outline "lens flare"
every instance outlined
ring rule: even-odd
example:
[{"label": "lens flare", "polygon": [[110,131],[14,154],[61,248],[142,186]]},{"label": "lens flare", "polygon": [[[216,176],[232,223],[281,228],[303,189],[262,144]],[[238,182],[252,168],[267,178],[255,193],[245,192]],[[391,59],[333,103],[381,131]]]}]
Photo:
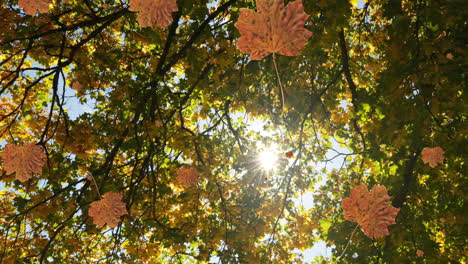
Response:
[{"label": "lens flare", "polygon": [[258,158],[261,168],[268,171],[273,169],[276,165],[278,158],[276,151],[272,148],[268,148],[270,149],[265,149],[261,152],[259,154]]}]

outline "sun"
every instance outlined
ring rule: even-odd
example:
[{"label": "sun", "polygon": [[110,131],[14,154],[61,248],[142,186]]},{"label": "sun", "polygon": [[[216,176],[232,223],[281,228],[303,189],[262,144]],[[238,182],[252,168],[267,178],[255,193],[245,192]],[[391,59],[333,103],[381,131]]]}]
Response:
[{"label": "sun", "polygon": [[270,147],[262,150],[258,155],[258,160],[262,169],[266,171],[270,171],[270,170],[274,169],[277,164],[278,158],[277,152],[276,148],[272,147]]}]

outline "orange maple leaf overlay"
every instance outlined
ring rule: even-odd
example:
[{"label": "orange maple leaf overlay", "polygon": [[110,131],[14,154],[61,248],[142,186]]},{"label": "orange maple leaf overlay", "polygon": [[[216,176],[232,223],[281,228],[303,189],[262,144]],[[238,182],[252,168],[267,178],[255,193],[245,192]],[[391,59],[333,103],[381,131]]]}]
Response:
[{"label": "orange maple leaf overlay", "polygon": [[122,200],[122,194],[113,192],[109,192],[103,195],[103,199],[98,201],[94,201],[90,206],[88,213],[89,216],[93,217],[93,223],[100,227],[104,226],[107,223],[108,226],[112,228],[116,227],[119,224],[121,215],[129,214],[126,208],[126,204]]},{"label": "orange maple leaf overlay", "polygon": [[80,82],[76,81],[72,83],[71,88],[78,92],[83,88],[83,86]]},{"label": "orange maple leaf overlay", "polygon": [[177,12],[178,10],[177,4],[176,0],[130,0],[130,5],[129,10],[139,12],[137,15],[137,19],[141,27],[150,27],[156,23],[158,25],[163,28],[166,28],[173,20],[171,12]]},{"label": "orange maple leaf overlay", "polygon": [[425,147],[422,151],[422,159],[424,163],[429,163],[429,166],[433,168],[437,166],[439,163],[443,164],[444,156],[444,152],[442,148],[440,147],[431,148]]},{"label": "orange maple leaf overlay", "polygon": [[12,144],[7,144],[5,148],[1,154],[3,161],[3,165],[5,170],[7,174],[11,174],[16,172],[16,178],[22,182],[26,181],[31,177],[33,173],[42,174],[42,168],[44,165],[44,160],[45,154],[42,148],[34,143],[28,143],[23,146],[19,146]]},{"label": "orange maple leaf overlay", "polygon": [[385,187],[380,185],[374,186],[369,193],[366,186],[362,184],[352,189],[349,198],[344,199],[342,202],[342,206],[345,212],[344,216],[347,220],[358,223],[361,227],[366,236],[372,239],[389,235],[388,225],[396,224],[395,218],[400,209],[388,205],[390,198]]},{"label": "orange maple leaf overlay", "polygon": [[33,15],[33,17],[36,13],[37,10],[40,13],[45,13],[49,11],[49,6],[52,2],[49,0],[18,0],[18,5],[19,7],[24,9],[26,14]]},{"label": "orange maple leaf overlay", "polygon": [[258,60],[272,53],[277,53],[288,56],[295,56],[300,54],[300,52],[304,47],[308,39],[312,36],[312,33],[303,27],[309,16],[304,12],[304,8],[302,4],[302,0],[291,1],[285,8],[283,0],[256,0],[257,12],[241,7],[238,21],[235,25],[241,34],[241,37],[238,42],[237,46],[241,52],[251,55],[250,59],[254,60]]},{"label": "orange maple leaf overlay", "polygon": [[187,188],[188,187],[197,183],[199,179],[199,174],[196,168],[190,167],[192,168],[179,168],[177,172],[177,182]]}]

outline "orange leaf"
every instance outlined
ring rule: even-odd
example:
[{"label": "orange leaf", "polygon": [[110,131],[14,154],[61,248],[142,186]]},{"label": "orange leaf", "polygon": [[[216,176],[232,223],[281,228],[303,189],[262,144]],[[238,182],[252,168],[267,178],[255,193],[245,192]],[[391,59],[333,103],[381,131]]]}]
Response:
[{"label": "orange leaf", "polygon": [[90,206],[88,213],[89,216],[93,217],[93,223],[100,227],[104,226],[107,223],[108,226],[112,228],[116,227],[119,223],[122,215],[128,214],[126,207],[126,205],[122,200],[122,194],[113,192],[109,192],[103,195],[103,199],[98,201],[94,201]]},{"label": "orange leaf", "polygon": [[150,27],[155,23],[165,29],[173,20],[171,12],[177,12],[178,10],[177,4],[176,0],[130,0],[130,5],[129,10],[139,12],[137,18],[138,21],[141,27]]},{"label": "orange leaf", "polygon": [[390,199],[384,186],[378,185],[374,186],[369,193],[366,187],[363,184],[352,189],[350,196],[342,201],[342,206],[345,212],[344,216],[347,220],[358,223],[361,227],[366,236],[372,239],[384,236],[389,235],[388,225],[396,224],[395,218],[400,209],[387,205]]},{"label": "orange leaf", "polygon": [[36,13],[37,10],[40,13],[45,13],[49,11],[49,6],[52,2],[49,0],[18,0],[18,5],[19,7],[24,9],[26,14],[33,15],[33,17]]},{"label": "orange leaf", "polygon": [[83,88],[83,86],[80,82],[76,81],[72,84],[71,88],[78,92]]},{"label": "orange leaf", "polygon": [[185,187],[189,187],[197,183],[199,178],[199,174],[197,170],[198,169],[193,168],[179,168],[177,172],[178,175],[177,178],[178,183],[184,186]]},{"label": "orange leaf", "polygon": [[420,250],[418,250],[417,249],[416,254],[418,257],[423,257],[424,255],[424,251]]},{"label": "orange leaf", "polygon": [[241,52],[252,55],[250,59],[255,60],[261,59],[271,53],[277,53],[288,56],[295,56],[300,54],[300,52],[304,47],[308,39],[312,36],[312,33],[303,27],[309,16],[304,11],[302,0],[291,1],[285,8],[283,0],[257,0],[257,12],[241,7],[238,21],[235,25],[238,29],[242,36],[238,41],[237,46]]},{"label": "orange leaf", "polygon": [[424,163],[429,163],[429,166],[433,168],[437,166],[438,162],[439,163],[443,164],[444,156],[444,152],[441,147],[429,148],[425,147],[422,151],[422,159]]},{"label": "orange leaf", "polygon": [[18,146],[11,144],[6,145],[5,149],[0,155],[2,156],[4,164],[4,168],[7,174],[10,174],[16,172],[16,178],[22,182],[26,181],[31,177],[33,173],[42,173],[42,168],[44,164],[43,157],[44,159],[45,155],[41,147],[33,143],[29,143],[22,146]]}]

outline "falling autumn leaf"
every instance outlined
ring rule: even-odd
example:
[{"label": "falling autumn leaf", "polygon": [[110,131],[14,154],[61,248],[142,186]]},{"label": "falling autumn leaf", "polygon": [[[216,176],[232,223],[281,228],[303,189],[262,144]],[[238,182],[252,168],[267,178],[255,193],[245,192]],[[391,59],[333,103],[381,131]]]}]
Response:
[{"label": "falling autumn leaf", "polygon": [[5,258],[4,257],[2,264],[15,264],[16,262],[16,256],[9,256]]},{"label": "falling autumn leaf", "polygon": [[76,81],[72,84],[71,88],[78,92],[79,91],[83,88],[82,84],[79,82]]},{"label": "falling autumn leaf", "polygon": [[286,158],[290,158],[289,159],[293,157],[294,155],[292,151],[289,151],[285,153]]},{"label": "falling autumn leaf", "polygon": [[420,250],[418,250],[417,249],[416,254],[418,257],[423,257],[424,255],[424,251]]},{"label": "falling autumn leaf", "polygon": [[129,10],[138,12],[137,19],[141,27],[150,27],[156,24],[165,29],[173,20],[171,12],[177,12],[178,10],[177,4],[176,0],[130,0],[130,5]]},{"label": "falling autumn leaf", "polygon": [[446,56],[447,59],[452,60],[453,60],[454,57],[452,53],[447,53]]},{"label": "falling autumn leaf", "polygon": [[7,174],[16,173],[16,178],[22,182],[26,181],[31,177],[33,173],[42,173],[42,168],[44,164],[43,157],[44,159],[45,155],[41,147],[33,143],[28,143],[23,146],[19,146],[12,144],[8,144],[0,155],[2,156],[3,160],[3,164]]},{"label": "falling autumn leaf", "polygon": [[35,15],[37,10],[40,13],[44,13],[48,12],[51,1],[49,0],[18,0],[18,5],[19,7],[24,9],[26,14],[33,15]]},{"label": "falling autumn leaf", "polygon": [[197,183],[199,178],[199,174],[197,170],[198,169],[191,167],[193,168],[179,168],[177,172],[177,182],[185,187],[189,187]]},{"label": "falling autumn leaf", "polygon": [[375,185],[369,193],[366,186],[362,184],[352,189],[350,196],[342,201],[342,206],[345,212],[344,216],[347,220],[358,223],[361,227],[366,236],[372,239],[384,236],[389,235],[388,225],[396,224],[395,218],[400,209],[388,205],[390,198],[385,187],[380,185]]},{"label": "falling autumn leaf", "polygon": [[430,167],[435,168],[439,163],[443,165],[444,156],[444,152],[441,147],[430,148],[426,147],[422,150],[422,159],[425,164],[428,163]]},{"label": "falling autumn leaf", "polygon": [[300,54],[300,52],[304,47],[308,39],[312,36],[312,33],[303,27],[309,16],[304,11],[302,0],[291,1],[285,8],[283,0],[257,0],[257,12],[241,7],[238,21],[235,25],[242,35],[237,44],[240,51],[246,54],[250,54],[252,60],[259,60],[271,53],[277,53],[288,56],[295,56]]},{"label": "falling autumn leaf", "polygon": [[122,194],[113,192],[109,192],[103,195],[103,199],[98,201],[94,201],[90,206],[88,213],[89,216],[93,217],[93,223],[100,227],[104,226],[107,223],[108,226],[112,228],[116,227],[119,223],[122,215],[128,214],[126,207],[126,205],[122,200]]}]

